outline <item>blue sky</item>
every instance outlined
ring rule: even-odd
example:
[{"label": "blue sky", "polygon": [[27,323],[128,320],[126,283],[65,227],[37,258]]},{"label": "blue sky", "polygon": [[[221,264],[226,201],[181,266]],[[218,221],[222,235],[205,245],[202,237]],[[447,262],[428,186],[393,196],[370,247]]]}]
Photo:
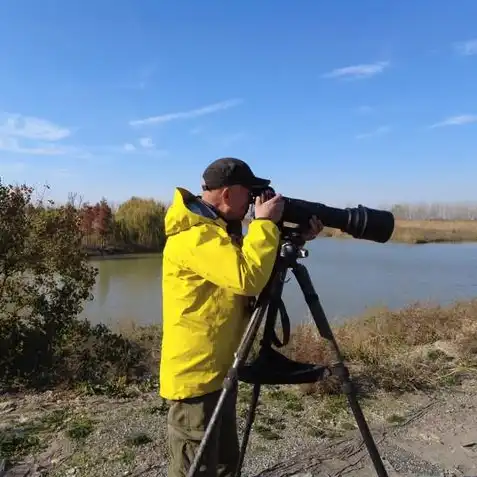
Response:
[{"label": "blue sky", "polygon": [[0,14],[0,174],[3,181],[26,182],[33,185],[49,184],[51,197],[63,201],[71,191],[92,202],[104,196],[115,203],[136,195],[169,200],[176,185],[199,191],[201,173],[207,163],[221,156],[237,156],[249,162],[257,174],[270,177],[276,189],[287,195],[338,205],[360,204],[377,205],[399,202],[477,200],[477,4],[476,0],[415,2],[286,0],[240,1],[76,0],[3,0]]}]

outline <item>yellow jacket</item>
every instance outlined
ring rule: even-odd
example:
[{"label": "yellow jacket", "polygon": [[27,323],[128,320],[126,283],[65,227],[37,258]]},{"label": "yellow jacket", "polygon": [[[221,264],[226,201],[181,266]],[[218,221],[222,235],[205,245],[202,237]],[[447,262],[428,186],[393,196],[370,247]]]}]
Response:
[{"label": "yellow jacket", "polygon": [[226,223],[188,191],[178,187],[165,219],[166,244],[163,254],[162,289],[163,299],[163,334],[160,367],[160,396],[173,400],[198,396],[220,389],[224,378],[232,363],[249,318],[248,305],[249,297],[258,295],[266,284],[274,266],[280,238],[278,227],[270,220],[255,220],[251,222],[241,247],[234,244],[226,229]]}]

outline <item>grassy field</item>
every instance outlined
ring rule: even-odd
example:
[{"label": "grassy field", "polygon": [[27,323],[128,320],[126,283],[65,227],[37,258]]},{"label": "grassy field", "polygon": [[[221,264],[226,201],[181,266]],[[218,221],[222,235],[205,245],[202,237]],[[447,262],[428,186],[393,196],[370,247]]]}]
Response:
[{"label": "grassy field", "polygon": [[[390,241],[405,243],[415,244],[432,243],[446,243],[477,242],[477,221],[469,220],[453,221],[455,220],[396,220],[395,229]],[[325,228],[322,235],[330,237],[350,237],[336,229]]]},{"label": "grassy field", "polygon": [[[427,306],[416,304],[398,310],[378,309],[348,320],[345,324],[332,328],[339,346],[352,373],[362,391],[372,394],[379,392],[411,392],[415,390],[428,390],[455,385],[463,377],[477,369],[477,298],[469,301],[459,301],[447,306]],[[327,342],[318,335],[315,325],[307,322],[292,329],[291,339],[288,345],[279,351],[297,361],[328,364],[332,356]],[[151,373],[155,373],[160,356],[161,341],[160,327],[139,327],[133,324],[122,328],[123,335],[148,349],[145,360],[152,366]],[[337,381],[330,380],[325,383],[309,387],[301,386],[306,393],[328,395],[334,395],[338,390]]]},{"label": "grassy field", "polygon": [[[348,321],[334,330],[336,340],[362,390],[372,393],[376,391],[399,392],[435,389],[458,383],[462,377],[477,370],[477,299],[469,301],[455,303],[447,307],[413,305],[397,311],[378,310]],[[319,363],[329,363],[332,356],[327,342],[318,335],[315,325],[303,324],[296,328],[285,351],[289,356],[300,361]],[[333,394],[338,390],[337,382],[330,382],[309,388],[309,392],[316,393]]]},{"label": "grassy field", "polygon": [[[123,335],[143,349],[142,355],[135,358],[144,364],[149,377],[131,385],[120,379],[94,385],[87,382],[78,383],[75,389],[59,388],[51,393],[6,394],[0,401],[0,412],[5,413],[0,440],[0,461],[4,458],[8,469],[32,462],[47,470],[52,477],[70,475],[81,477],[126,475],[165,476],[167,453],[167,405],[157,394],[157,373],[161,344],[160,327],[143,327],[131,326],[122,330]],[[352,377],[360,393],[360,400],[369,423],[376,426],[399,426],[411,421],[428,402],[453,403],[462,393],[462,385],[470,384],[470,395],[475,396],[471,385],[477,368],[477,299],[440,307],[414,305],[397,311],[377,310],[351,320],[333,330]],[[316,438],[341,438],[357,428],[336,380],[329,379],[314,385],[282,386],[264,386],[253,430],[247,462],[255,475],[271,462],[279,462],[306,444],[316,449]],[[293,329],[291,342],[281,352],[299,361],[328,364],[331,358],[327,344],[308,323]],[[435,412],[437,420],[427,427],[445,429],[461,429],[468,420],[467,414],[474,404],[466,402],[461,423],[444,408]],[[240,383],[238,408],[239,424],[243,428],[250,401],[251,386]],[[102,353],[102,341],[96,336],[90,339],[89,346]]]}]

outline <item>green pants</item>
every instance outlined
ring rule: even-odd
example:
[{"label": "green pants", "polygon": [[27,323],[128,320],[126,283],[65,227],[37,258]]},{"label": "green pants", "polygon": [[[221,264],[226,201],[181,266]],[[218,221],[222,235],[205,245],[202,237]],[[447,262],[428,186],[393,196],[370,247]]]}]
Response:
[{"label": "green pants", "polygon": [[[185,477],[194,459],[208,423],[217,404],[221,390],[204,396],[178,401],[169,401],[170,407],[168,417],[168,434],[170,459],[168,477]],[[202,456],[196,475],[202,477],[233,477],[239,458],[239,445],[236,420],[236,402],[237,396],[236,391],[229,393],[222,407],[221,412]]]}]

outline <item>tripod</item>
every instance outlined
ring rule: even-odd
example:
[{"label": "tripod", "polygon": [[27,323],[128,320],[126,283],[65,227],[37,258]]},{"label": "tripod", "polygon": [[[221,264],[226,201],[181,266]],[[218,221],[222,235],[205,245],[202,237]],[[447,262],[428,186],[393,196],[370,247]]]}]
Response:
[{"label": "tripod", "polygon": [[[247,419],[235,476],[240,477],[244,458],[259,396],[261,385],[293,384],[314,383],[334,375],[340,380],[343,392],[346,396],[372,461],[378,477],[388,477],[379,453],[357,399],[356,392],[340,351],[306,267],[296,261],[309,255],[302,247],[304,243],[298,234],[291,229],[283,229],[282,241],[271,277],[266,286],[258,298],[251,318],[235,355],[234,361],[223,382],[223,388],[196,455],[188,473],[188,477],[194,476],[228,393],[232,392],[238,381],[254,384],[253,392]],[[293,361],[272,348],[272,344],[278,347],[284,346],[290,338],[290,321],[281,297],[288,269],[292,271],[297,280],[321,337],[328,341],[333,351],[334,357],[333,363],[329,366],[318,365]],[[245,364],[267,309],[268,313],[258,355],[250,364]],[[280,312],[283,331],[283,342],[279,340],[275,332],[275,325],[278,312]]]}]

